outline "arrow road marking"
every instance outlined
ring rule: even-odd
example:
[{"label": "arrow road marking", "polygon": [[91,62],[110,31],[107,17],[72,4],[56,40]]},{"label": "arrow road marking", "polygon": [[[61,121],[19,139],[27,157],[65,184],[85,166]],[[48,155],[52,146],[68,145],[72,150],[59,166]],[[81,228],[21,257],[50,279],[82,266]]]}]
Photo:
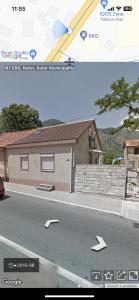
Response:
[{"label": "arrow road marking", "polygon": [[54,223],[58,223],[60,221],[56,219],[52,220],[49,220],[46,222],[44,226],[47,228],[49,228],[50,224]]},{"label": "arrow road marking", "polygon": [[91,250],[95,251],[99,251],[107,247],[107,245],[104,241],[102,237],[96,236],[97,241],[98,239],[99,244],[96,245],[92,247],[91,246]]}]

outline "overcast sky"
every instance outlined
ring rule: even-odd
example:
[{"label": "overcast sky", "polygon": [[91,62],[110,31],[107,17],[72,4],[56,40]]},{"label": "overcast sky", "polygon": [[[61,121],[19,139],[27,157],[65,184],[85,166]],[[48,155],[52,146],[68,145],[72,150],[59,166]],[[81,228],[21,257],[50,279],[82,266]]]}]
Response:
[{"label": "overcast sky", "polygon": [[41,120],[47,120],[45,119],[55,118],[63,121],[67,121],[77,119],[86,119],[91,117],[95,117],[98,127],[104,128],[114,126],[118,126],[120,122],[126,115],[126,110],[111,113],[107,113],[101,116],[93,116],[99,110],[95,107],[94,103],[97,99],[103,96],[110,91],[109,88],[114,81],[124,76],[128,82],[132,83],[136,81],[139,76],[139,63],[133,63],[81,63],[76,65],[76,70],[73,72],[10,72],[3,71],[3,64],[0,62],[0,110],[5,106],[9,105],[14,102],[26,104],[27,103],[39,111]]}]

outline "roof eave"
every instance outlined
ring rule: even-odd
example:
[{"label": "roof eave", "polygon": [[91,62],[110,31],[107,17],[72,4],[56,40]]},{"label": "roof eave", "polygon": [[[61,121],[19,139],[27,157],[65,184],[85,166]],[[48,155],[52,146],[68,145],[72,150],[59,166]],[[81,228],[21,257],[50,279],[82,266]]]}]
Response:
[{"label": "roof eave", "polygon": [[8,149],[12,148],[16,148],[31,147],[43,146],[60,145],[70,144],[74,144],[76,143],[76,139],[71,139],[73,140],[65,140],[59,141],[43,142],[28,143],[16,144],[12,144],[7,146]]}]

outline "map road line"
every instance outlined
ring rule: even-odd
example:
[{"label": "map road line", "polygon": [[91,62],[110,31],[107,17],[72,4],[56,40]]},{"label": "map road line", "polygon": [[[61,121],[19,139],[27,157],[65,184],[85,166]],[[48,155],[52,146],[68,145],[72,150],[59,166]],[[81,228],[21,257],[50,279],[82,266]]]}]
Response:
[{"label": "map road line", "polygon": [[66,51],[83,26],[97,6],[100,2],[100,0],[86,0],[85,2],[73,20],[69,26],[72,30],[72,33],[69,35],[67,34],[61,37],[59,41],[57,42],[56,46],[52,50],[48,56],[45,61],[48,62],[56,62],[60,61],[62,55],[61,51],[62,52]]}]

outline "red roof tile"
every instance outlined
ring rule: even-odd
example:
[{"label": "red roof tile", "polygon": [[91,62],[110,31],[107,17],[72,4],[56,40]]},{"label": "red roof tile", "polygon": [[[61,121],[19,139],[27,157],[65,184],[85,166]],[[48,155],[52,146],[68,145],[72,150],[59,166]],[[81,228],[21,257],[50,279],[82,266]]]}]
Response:
[{"label": "red roof tile", "polygon": [[0,135],[0,148],[5,147],[8,145],[12,144],[19,140],[20,139],[24,138],[28,136],[37,130],[35,129],[30,129],[32,130],[28,130],[22,131],[12,132],[4,133]]},{"label": "red roof tile", "polygon": [[13,142],[14,145],[25,144],[34,143],[45,142],[60,141],[67,140],[78,139],[87,129],[90,125],[91,126],[93,122],[95,125],[95,121],[93,120],[89,120],[87,121],[83,121],[75,123],[65,124],[48,127],[38,129],[38,130],[29,136],[19,140],[20,141]]}]

